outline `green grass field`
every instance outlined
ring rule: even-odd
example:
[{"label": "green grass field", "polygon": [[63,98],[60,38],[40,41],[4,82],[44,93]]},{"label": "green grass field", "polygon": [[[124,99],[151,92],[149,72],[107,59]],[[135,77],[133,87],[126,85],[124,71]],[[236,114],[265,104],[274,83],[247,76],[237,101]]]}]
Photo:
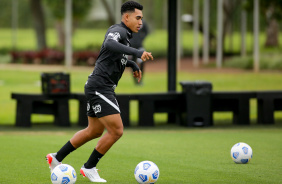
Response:
[{"label": "green grass field", "polygon": [[[106,179],[108,183],[121,184],[129,184],[136,183],[134,176],[134,170],[136,165],[141,161],[146,160],[150,160],[156,163],[160,170],[160,177],[157,183],[163,184],[234,183],[246,183],[251,184],[264,183],[275,184],[282,183],[281,169],[282,161],[281,157],[282,149],[282,129],[274,126],[218,127],[189,129],[184,127],[166,126],[161,128],[139,129],[131,128],[127,128],[123,136],[112,148],[101,161],[98,165],[100,172],[100,176]],[[43,184],[50,183],[50,174],[49,169],[44,157],[48,152],[56,152],[78,129],[74,127],[66,129],[40,125],[42,126],[35,126],[31,129],[22,129],[7,127],[2,127],[0,131],[1,152],[0,153],[1,163],[0,174],[0,183],[11,184]],[[78,175],[81,166],[85,163],[97,142],[97,139],[88,143],[69,155],[62,163],[73,165]],[[231,147],[238,142],[246,142],[253,148],[253,158],[250,163],[244,165],[236,164],[231,160],[230,153]],[[76,183],[82,184],[91,182],[79,175]]]}]

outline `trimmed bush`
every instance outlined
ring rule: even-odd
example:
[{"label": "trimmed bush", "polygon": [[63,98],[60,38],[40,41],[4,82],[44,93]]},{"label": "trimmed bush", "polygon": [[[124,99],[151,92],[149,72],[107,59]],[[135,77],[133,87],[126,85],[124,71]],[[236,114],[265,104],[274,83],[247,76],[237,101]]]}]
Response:
[{"label": "trimmed bush", "polygon": [[[282,70],[282,55],[278,54],[265,54],[260,56],[260,61],[259,66],[260,64],[260,69],[280,70]],[[224,64],[222,65],[225,67],[235,68],[248,69],[253,69],[253,56],[239,57],[236,56],[225,60]]]}]

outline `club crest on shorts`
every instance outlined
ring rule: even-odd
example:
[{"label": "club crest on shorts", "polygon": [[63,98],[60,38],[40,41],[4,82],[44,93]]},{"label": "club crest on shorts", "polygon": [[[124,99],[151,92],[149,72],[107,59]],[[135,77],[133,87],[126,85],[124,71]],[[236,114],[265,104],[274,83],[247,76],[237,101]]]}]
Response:
[{"label": "club crest on shorts", "polygon": [[92,107],[95,113],[95,114],[101,112],[101,106],[102,105],[98,104],[94,106],[92,106]]}]

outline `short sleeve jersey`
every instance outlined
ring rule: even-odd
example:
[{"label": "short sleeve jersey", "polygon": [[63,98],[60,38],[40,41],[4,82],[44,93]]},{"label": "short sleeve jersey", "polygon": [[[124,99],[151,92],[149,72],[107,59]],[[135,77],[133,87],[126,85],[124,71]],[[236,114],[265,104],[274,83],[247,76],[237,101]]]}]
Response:
[{"label": "short sleeve jersey", "polygon": [[125,69],[127,61],[127,55],[135,55],[140,58],[143,52],[136,49],[130,47],[130,42],[129,40],[132,36],[132,32],[122,21],[120,24],[116,24],[112,26],[107,30],[99,55],[95,64],[95,67],[93,71],[89,76],[85,86],[93,91],[94,94],[96,90],[97,91],[107,94],[114,94],[114,91]]}]

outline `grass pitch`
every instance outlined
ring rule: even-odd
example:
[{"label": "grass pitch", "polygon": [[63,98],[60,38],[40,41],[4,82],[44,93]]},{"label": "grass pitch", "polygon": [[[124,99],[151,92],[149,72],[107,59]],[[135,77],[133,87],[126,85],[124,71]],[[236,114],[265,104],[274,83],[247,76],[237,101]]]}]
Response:
[{"label": "grass pitch", "polygon": [[[134,170],[136,165],[141,161],[146,160],[150,160],[156,163],[160,170],[160,177],[157,183],[170,184],[215,183],[246,183],[250,184],[265,183],[282,183],[281,169],[282,161],[281,157],[282,149],[282,131],[281,127],[273,126],[219,127],[197,128],[190,129],[171,125],[158,128],[139,129],[131,128],[125,129],[124,135],[101,160],[97,167],[100,169],[100,176],[106,179],[108,183],[121,184],[129,184],[136,183],[134,176]],[[51,183],[48,165],[44,158],[47,153],[56,151],[71,138],[74,133],[79,129],[75,127],[64,129],[48,125],[46,126],[35,126],[31,129],[18,129],[5,126],[1,128],[0,133],[1,152],[0,183],[11,184],[41,184]],[[82,177],[79,173],[80,167],[85,163],[96,144],[98,140],[93,140],[72,153],[62,162],[71,165],[75,168],[78,175],[77,183],[82,184],[91,183],[87,179]],[[230,157],[230,149],[236,142],[246,142],[253,148],[253,158],[249,164],[235,164]]]}]

